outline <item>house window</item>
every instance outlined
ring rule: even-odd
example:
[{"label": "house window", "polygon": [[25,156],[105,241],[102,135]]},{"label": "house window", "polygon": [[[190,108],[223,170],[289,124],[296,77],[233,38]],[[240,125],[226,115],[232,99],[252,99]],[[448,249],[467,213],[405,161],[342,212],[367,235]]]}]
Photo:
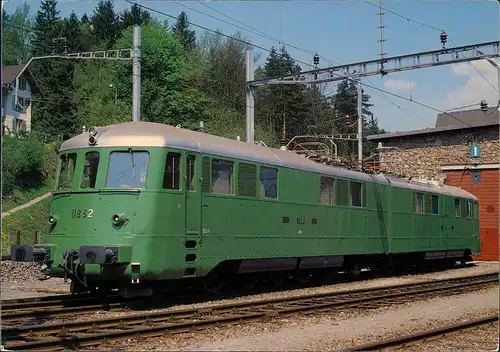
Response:
[{"label": "house window", "polygon": [[27,82],[25,78],[19,78],[19,90],[26,90],[27,84]]},{"label": "house window", "polygon": [[321,177],[320,184],[320,203],[323,204],[332,204],[333,202],[334,178],[325,177]]},{"label": "house window", "polygon": [[15,96],[16,95],[12,96],[12,109],[15,111],[21,112],[25,112],[28,107],[29,107],[30,103],[30,98],[27,98],[18,96],[17,101],[17,105]]}]

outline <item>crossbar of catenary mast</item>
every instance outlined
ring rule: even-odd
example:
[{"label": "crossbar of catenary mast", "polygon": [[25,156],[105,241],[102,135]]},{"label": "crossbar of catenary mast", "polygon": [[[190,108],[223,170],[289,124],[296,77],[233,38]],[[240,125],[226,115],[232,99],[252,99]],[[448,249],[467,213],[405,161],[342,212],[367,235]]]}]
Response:
[{"label": "crossbar of catenary mast", "polygon": [[500,41],[493,41],[456,47],[396,56],[354,63],[301,72],[299,75],[293,75],[248,81],[247,84],[253,87],[272,84],[297,84],[322,83],[342,80],[348,78],[357,78],[424,68],[479,60],[483,59],[500,57],[500,53],[499,49]]},{"label": "crossbar of catenary mast", "polygon": [[[18,95],[19,79],[24,72],[30,65],[34,61],[45,59],[53,59],[57,58],[66,59],[90,59],[113,60],[132,60],[132,48],[127,48],[125,49],[99,50],[98,51],[82,52],[62,54],[57,54],[31,57],[29,61],[25,64],[23,68],[18,74],[15,79],[15,90],[14,95],[16,106],[18,103]],[[128,56],[126,55],[128,52]]]}]

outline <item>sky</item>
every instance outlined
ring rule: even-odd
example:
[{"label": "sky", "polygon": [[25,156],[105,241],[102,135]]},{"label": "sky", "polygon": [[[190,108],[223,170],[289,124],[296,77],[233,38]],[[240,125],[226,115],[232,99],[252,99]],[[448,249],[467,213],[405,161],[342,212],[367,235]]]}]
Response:
[{"label": "sky", "polygon": [[[319,66],[324,67],[380,58],[380,18],[378,5],[380,0],[343,1],[339,0],[307,1],[237,1],[139,0],[138,4],[175,16],[185,10],[190,22],[229,34],[239,31],[253,44],[266,48],[285,46],[294,59],[312,64],[313,55],[316,51],[321,57]],[[486,100],[489,106],[496,106],[499,99],[497,70],[485,60],[420,69],[364,78],[362,82],[401,96],[409,100],[403,99],[365,87],[366,92],[371,96],[372,111],[379,122],[379,126],[390,131],[399,131],[434,127],[438,110],[447,111]],[[469,1],[452,0],[446,1],[394,1],[384,0],[384,50],[386,57],[439,49],[443,46],[440,41],[441,28],[448,34],[447,47],[461,46],[499,40],[500,36],[499,15],[499,0]],[[73,11],[80,16],[86,13],[90,16],[98,1],[60,0],[57,5],[61,16],[67,16]],[[6,12],[12,12],[24,1],[16,0],[3,1]],[[253,55],[261,57],[256,65],[265,63],[268,52],[255,47]],[[123,0],[115,0],[115,11],[122,11],[131,5]],[[28,1],[34,15],[42,1]],[[175,20],[153,12],[154,17],[172,24]],[[330,91],[334,90],[336,83],[330,83],[324,88]],[[194,28],[199,36],[204,32],[200,29]],[[420,106],[418,102],[427,105],[435,109]],[[311,69],[302,63],[303,69]]]}]

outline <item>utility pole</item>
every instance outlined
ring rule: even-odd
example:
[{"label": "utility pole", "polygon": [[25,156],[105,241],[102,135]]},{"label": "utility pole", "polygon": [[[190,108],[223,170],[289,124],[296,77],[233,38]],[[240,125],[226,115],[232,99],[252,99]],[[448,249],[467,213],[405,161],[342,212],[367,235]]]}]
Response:
[{"label": "utility pole", "polygon": [[361,80],[361,76],[358,80],[357,85],[357,107],[358,117],[357,126],[358,132],[357,130],[358,152],[358,161],[360,168],[362,165],[362,159],[363,161],[362,152],[362,130],[363,126],[362,109],[362,95]]},{"label": "utility pole", "polygon": [[[254,98],[252,89],[251,85],[247,83],[246,90],[246,139],[247,143],[254,144]],[[251,50],[246,50],[246,78],[247,82],[253,81],[254,80],[253,59],[253,55]]]},{"label": "utility pole", "polygon": [[379,43],[380,41],[380,52],[379,54],[381,58],[380,69],[382,75],[384,75],[384,57],[386,53],[384,51],[384,41],[385,43],[384,34],[384,27],[385,29],[384,20],[384,16],[385,12],[383,12],[383,0],[380,0],[380,11],[378,14],[380,17],[380,27],[379,25],[380,31],[380,38]]},{"label": "utility pole", "polygon": [[140,122],[140,108],[141,86],[141,30],[140,26],[136,25],[133,29],[133,49],[132,53],[133,67],[133,82],[132,105],[133,109],[132,122]]}]

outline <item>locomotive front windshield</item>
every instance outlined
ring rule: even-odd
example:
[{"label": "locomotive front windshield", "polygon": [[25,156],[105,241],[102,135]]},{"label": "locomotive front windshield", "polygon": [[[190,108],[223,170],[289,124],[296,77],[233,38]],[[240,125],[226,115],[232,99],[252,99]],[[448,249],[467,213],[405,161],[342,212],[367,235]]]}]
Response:
[{"label": "locomotive front windshield", "polygon": [[[57,191],[70,191],[75,187],[81,190],[90,190],[106,188],[115,189],[136,189],[145,187],[148,171],[150,154],[146,151],[134,151],[130,150],[114,151],[110,151],[108,155],[104,150],[98,151],[91,151],[79,153],[73,152],[60,155],[59,170],[57,178]],[[103,178],[97,176],[105,172],[105,174]]]},{"label": "locomotive front windshield", "polygon": [[74,152],[69,154],[65,154],[60,156],[60,164],[57,189],[60,190],[70,190],[72,187],[72,180],[73,180],[77,156]]},{"label": "locomotive front windshield", "polygon": [[149,161],[149,153],[144,151],[139,152],[127,151],[115,151],[110,153],[108,170],[105,188],[144,188],[145,185]]}]

